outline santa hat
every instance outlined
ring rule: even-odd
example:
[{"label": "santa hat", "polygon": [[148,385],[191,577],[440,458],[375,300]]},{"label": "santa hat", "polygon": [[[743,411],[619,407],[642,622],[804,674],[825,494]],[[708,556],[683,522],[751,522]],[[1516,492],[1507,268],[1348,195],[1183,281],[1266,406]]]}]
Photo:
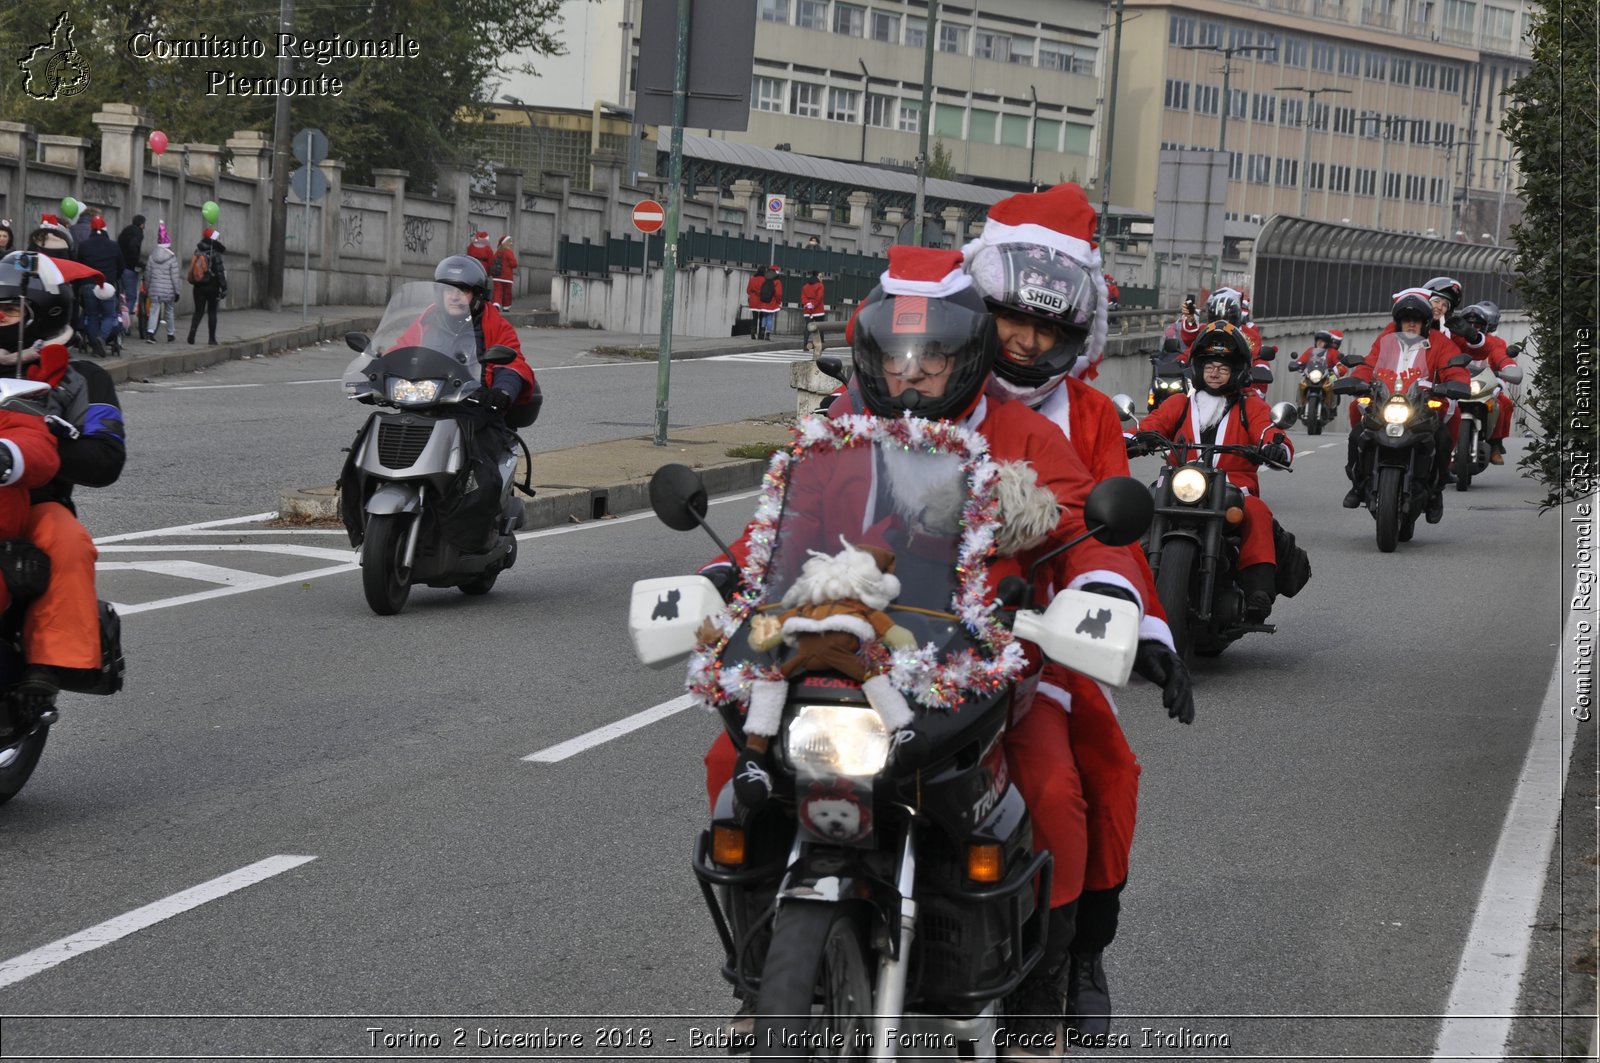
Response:
[{"label": "santa hat", "polygon": [[90,226],[92,231],[98,232],[103,231],[108,227],[105,218],[101,215],[95,215],[90,220]]},{"label": "santa hat", "polygon": [[1411,287],[1396,293],[1392,296],[1393,301],[1397,302],[1402,298],[1409,295],[1414,295],[1419,296],[1425,301],[1430,300],[1435,293],[1426,288],[1418,287]]},{"label": "santa hat", "polygon": [[880,275],[880,285],[885,293],[891,295],[912,295],[933,298],[947,297],[971,287],[971,278],[963,271],[963,254],[959,251],[896,245],[888,249],[889,269]]},{"label": "santa hat", "polygon": [[1035,244],[1060,252],[1083,267],[1094,282],[1098,303],[1086,353],[1073,364],[1071,375],[1092,380],[1097,374],[1097,365],[1103,356],[1107,332],[1108,294],[1101,255],[1093,238],[1097,224],[1097,213],[1079,184],[1062,183],[1044,192],[1014,195],[995,204],[989,211],[981,234],[964,247],[968,261],[974,260],[979,249],[1010,244]]},{"label": "santa hat", "polygon": [[512,242],[512,237],[508,234],[501,237],[497,246],[502,247],[509,246]]},{"label": "santa hat", "polygon": [[220,231],[214,228],[208,226],[203,229],[202,237],[209,240],[216,241],[220,239]]}]

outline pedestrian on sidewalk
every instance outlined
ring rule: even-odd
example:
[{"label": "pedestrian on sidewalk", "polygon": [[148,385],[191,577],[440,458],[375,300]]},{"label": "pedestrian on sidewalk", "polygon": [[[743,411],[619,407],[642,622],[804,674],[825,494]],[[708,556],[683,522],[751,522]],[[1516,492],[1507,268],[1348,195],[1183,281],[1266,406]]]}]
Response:
[{"label": "pedestrian on sidewalk", "polygon": [[504,235],[499,242],[493,263],[494,268],[488,272],[493,281],[494,303],[503,311],[511,308],[514,291],[515,272],[518,267],[518,261],[510,235]]},{"label": "pedestrian on sidewalk", "polygon": [[145,275],[151,310],[147,318],[144,338],[147,343],[154,343],[157,329],[162,319],[166,320],[167,342],[175,342],[177,305],[180,297],[180,271],[177,257],[171,246],[171,239],[164,222],[158,222],[157,246],[148,258]]},{"label": "pedestrian on sidewalk", "polygon": [[119,280],[121,291],[131,307],[137,304],[139,293],[139,273],[143,256],[142,245],[146,217],[141,214],[136,214],[129,225],[125,226],[116,239],[124,260],[124,268]]},{"label": "pedestrian on sidewalk", "polygon": [[116,287],[125,272],[125,262],[119,244],[110,238],[104,216],[96,212],[90,220],[90,237],[79,247],[78,262],[100,272],[112,288],[108,296],[95,295],[85,308],[85,326],[89,333],[92,345],[109,343],[111,352],[120,353],[119,330],[120,321]]},{"label": "pedestrian on sidewalk", "polygon": [[765,269],[759,269],[747,285],[747,297],[753,318],[752,335],[754,339],[771,339],[776,312],[782,305],[782,286],[778,268],[775,264]]},{"label": "pedestrian on sidewalk", "polygon": [[207,317],[210,345],[217,345],[217,315],[219,301],[227,295],[227,284],[223,256],[226,250],[220,239],[220,232],[210,227],[206,227],[191,259],[187,280],[194,289],[195,306],[187,339],[188,344],[194,344],[202,315]]},{"label": "pedestrian on sidewalk", "polygon": [[15,246],[15,235],[11,219],[0,218],[0,255],[8,254],[14,250],[18,250]]},{"label": "pedestrian on sidewalk", "polygon": [[478,261],[483,268],[487,276],[494,277],[494,252],[488,240],[488,233],[484,231],[475,231],[466,250],[466,255]]}]

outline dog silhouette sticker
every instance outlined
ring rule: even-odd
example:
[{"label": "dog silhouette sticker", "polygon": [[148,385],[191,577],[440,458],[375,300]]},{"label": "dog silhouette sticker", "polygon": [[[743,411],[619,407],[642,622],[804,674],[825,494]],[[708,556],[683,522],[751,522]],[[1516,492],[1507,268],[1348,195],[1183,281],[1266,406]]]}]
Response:
[{"label": "dog silhouette sticker", "polygon": [[678,603],[681,597],[681,591],[672,588],[663,598],[659,598],[651,616],[651,620],[675,620],[679,618]]},{"label": "dog silhouette sticker", "polygon": [[1097,640],[1103,640],[1106,636],[1107,627],[1112,617],[1111,611],[1107,609],[1102,609],[1095,612],[1087,612],[1076,628],[1076,633],[1086,634],[1091,638]]}]

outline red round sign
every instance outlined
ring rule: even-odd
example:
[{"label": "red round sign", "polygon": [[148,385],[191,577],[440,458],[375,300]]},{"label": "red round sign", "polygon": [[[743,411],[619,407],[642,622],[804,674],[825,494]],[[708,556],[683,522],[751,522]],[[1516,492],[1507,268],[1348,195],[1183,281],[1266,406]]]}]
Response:
[{"label": "red round sign", "polygon": [[637,230],[646,234],[652,234],[660,230],[665,222],[665,209],[659,202],[652,200],[645,200],[636,205],[632,212],[632,221]]}]

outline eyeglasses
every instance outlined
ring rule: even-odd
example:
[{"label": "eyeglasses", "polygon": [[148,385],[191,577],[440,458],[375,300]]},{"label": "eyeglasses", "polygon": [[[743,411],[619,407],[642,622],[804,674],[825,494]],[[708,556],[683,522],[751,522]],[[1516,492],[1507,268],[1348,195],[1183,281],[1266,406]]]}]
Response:
[{"label": "eyeglasses", "polygon": [[926,351],[922,352],[885,353],[882,363],[885,372],[891,375],[900,376],[908,374],[914,361],[925,375],[936,376],[945,371],[950,361],[949,355],[941,351]]},{"label": "eyeglasses", "polygon": [[23,317],[23,308],[20,300],[0,301],[0,324],[13,324]]}]

